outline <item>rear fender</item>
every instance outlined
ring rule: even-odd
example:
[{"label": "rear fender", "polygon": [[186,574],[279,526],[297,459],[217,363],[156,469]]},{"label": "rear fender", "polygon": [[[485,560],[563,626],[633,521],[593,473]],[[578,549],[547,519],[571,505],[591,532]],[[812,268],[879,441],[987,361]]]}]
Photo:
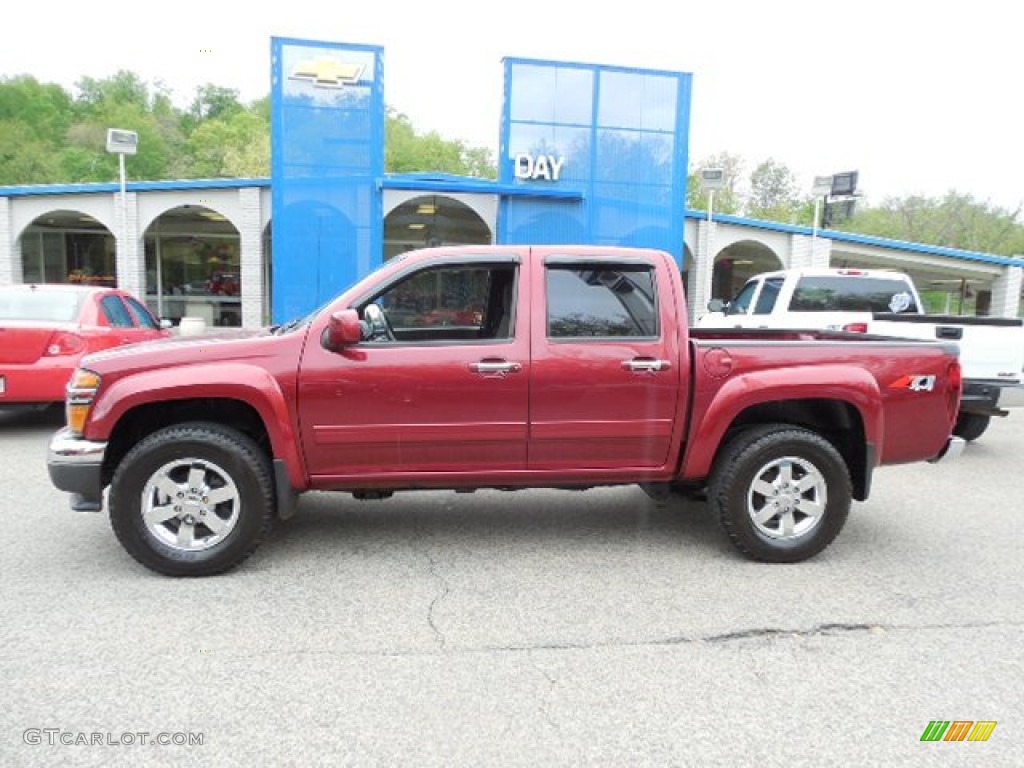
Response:
[{"label": "rear fender", "polygon": [[718,391],[690,437],[680,472],[682,479],[702,479],[709,475],[716,455],[727,433],[743,412],[756,405],[802,400],[832,400],[852,405],[860,415],[867,445],[880,447],[884,438],[880,391],[874,377],[863,368],[839,365],[814,365],[761,370],[738,375],[725,382]]}]

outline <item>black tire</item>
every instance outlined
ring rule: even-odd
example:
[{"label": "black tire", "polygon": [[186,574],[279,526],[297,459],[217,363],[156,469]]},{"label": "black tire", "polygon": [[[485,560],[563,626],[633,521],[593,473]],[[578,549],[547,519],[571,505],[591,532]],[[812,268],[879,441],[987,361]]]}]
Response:
[{"label": "black tire", "polygon": [[[765,562],[790,563],[805,560],[821,552],[836,538],[848,516],[852,495],[848,468],[841,455],[830,442],[814,432],[784,424],[771,424],[748,429],[731,439],[717,459],[709,482],[708,502],[734,546],[748,558]],[[754,520],[758,512],[771,515],[762,521]],[[757,490],[770,487],[770,494]]]},{"label": "black tire", "polygon": [[250,556],[270,530],[274,498],[269,458],[249,437],[234,429],[217,424],[196,422],[167,427],[143,439],[124,458],[115,471],[108,494],[111,525],[122,546],[142,565],[167,576],[209,576],[230,570]]},{"label": "black tire", "polygon": [[986,415],[967,413],[960,413],[958,417],[953,430],[953,434],[967,441],[974,441],[981,437],[987,429],[991,421],[991,417]]}]

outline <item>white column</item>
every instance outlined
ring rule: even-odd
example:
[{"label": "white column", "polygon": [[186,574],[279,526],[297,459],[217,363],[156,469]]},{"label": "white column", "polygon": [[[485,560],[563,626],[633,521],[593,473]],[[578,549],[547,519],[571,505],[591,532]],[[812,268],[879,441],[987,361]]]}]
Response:
[{"label": "white column", "polygon": [[692,250],[693,258],[693,264],[689,276],[689,290],[688,303],[692,322],[698,317],[706,312],[707,303],[711,299],[714,256],[718,249],[715,243],[715,231],[718,225],[713,222],[709,224],[705,218],[698,222],[697,231],[697,242]]},{"label": "white column", "polygon": [[1003,273],[993,282],[991,306],[991,315],[997,317],[1015,318],[1019,316],[1020,299],[1022,286],[1022,275],[1024,275],[1024,267],[1007,266],[1003,268]]},{"label": "white column", "polygon": [[14,237],[12,218],[13,214],[11,201],[10,197],[0,197],[0,286],[22,282],[22,269],[20,251]]},{"label": "white column", "polygon": [[128,192],[122,204],[120,192],[114,193],[115,219],[117,224],[116,241],[116,266],[118,287],[131,293],[140,299],[144,299],[145,291],[145,266],[144,251],[139,230],[138,203],[137,192]]},{"label": "white column", "polygon": [[790,238],[789,261],[787,267],[796,269],[817,268],[827,268],[830,263],[832,240],[827,238],[797,234],[792,234]]},{"label": "white column", "polygon": [[264,307],[264,295],[263,286],[265,278],[262,248],[262,220],[259,188],[248,187],[239,189],[239,198],[242,211],[240,224],[240,265],[242,326],[246,328],[258,328],[263,325]]}]

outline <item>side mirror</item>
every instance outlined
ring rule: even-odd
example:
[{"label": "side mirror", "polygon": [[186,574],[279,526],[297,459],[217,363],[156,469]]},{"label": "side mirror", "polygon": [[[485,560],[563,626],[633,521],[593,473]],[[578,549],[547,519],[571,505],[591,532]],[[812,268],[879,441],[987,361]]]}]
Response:
[{"label": "side mirror", "polygon": [[169,319],[163,318],[159,320],[159,325],[160,329],[164,330],[168,330],[174,327],[173,322]]},{"label": "side mirror", "polygon": [[724,312],[728,303],[719,298],[715,298],[708,301],[707,307],[710,312],[720,313]]},{"label": "side mirror", "polygon": [[331,349],[339,349],[359,343],[362,338],[362,326],[357,311],[353,309],[346,309],[335,312],[330,316],[325,338],[326,346]]}]

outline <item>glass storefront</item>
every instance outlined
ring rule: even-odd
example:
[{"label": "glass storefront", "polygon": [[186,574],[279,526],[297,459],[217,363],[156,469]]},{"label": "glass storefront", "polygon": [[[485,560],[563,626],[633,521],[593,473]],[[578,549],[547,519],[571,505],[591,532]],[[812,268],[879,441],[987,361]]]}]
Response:
[{"label": "glass storefront", "polygon": [[240,240],[237,230],[223,216],[205,207],[187,205],[164,212],[147,230],[144,239],[146,274],[146,303],[155,314],[178,325],[184,316],[201,318],[208,327],[236,327],[241,325],[241,293]]},{"label": "glass storefront", "polygon": [[115,286],[117,282],[115,263],[115,242],[113,236],[104,231],[74,230],[55,231],[38,226],[32,226],[26,230],[21,239],[23,275],[24,283],[68,283],[88,285]]},{"label": "glass storefront", "polygon": [[399,205],[386,216],[384,222],[384,249],[383,256],[385,261],[413,249],[446,245],[464,245],[489,244],[493,242],[493,236],[488,226],[474,210],[461,201],[442,195],[427,195],[408,200]]},{"label": "glass storefront", "polygon": [[241,326],[240,250],[237,236],[185,235],[150,235],[145,238],[146,278],[146,302],[150,309],[163,318],[169,319],[177,325],[184,316],[203,318],[208,326]]}]

